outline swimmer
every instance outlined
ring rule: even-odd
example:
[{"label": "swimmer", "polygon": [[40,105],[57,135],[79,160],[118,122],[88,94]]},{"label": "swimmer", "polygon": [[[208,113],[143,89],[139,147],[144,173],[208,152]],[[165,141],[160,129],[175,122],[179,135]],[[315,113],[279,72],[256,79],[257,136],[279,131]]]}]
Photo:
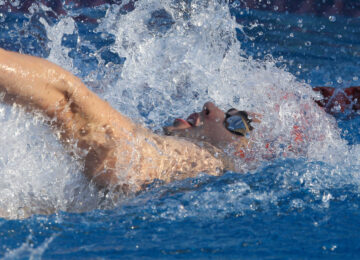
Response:
[{"label": "swimmer", "polygon": [[261,119],[260,115],[253,113],[232,109],[225,113],[211,102],[205,103],[201,112],[190,115],[187,120],[175,119],[173,126],[164,127],[165,136],[160,136],[137,124],[111,107],[108,103],[89,90],[80,80],[69,72],[50,62],[43,59],[4,50],[0,48],[0,92],[2,102],[10,104],[16,103],[29,111],[42,113],[48,120],[49,125],[59,133],[59,139],[75,157],[84,161],[84,173],[88,179],[96,184],[99,189],[109,188],[125,192],[142,190],[143,186],[157,179],[167,182],[193,177],[202,172],[212,175],[220,175],[226,170],[234,170],[234,164],[232,158],[223,151],[230,148],[238,152],[249,145],[246,134],[252,130]]}]

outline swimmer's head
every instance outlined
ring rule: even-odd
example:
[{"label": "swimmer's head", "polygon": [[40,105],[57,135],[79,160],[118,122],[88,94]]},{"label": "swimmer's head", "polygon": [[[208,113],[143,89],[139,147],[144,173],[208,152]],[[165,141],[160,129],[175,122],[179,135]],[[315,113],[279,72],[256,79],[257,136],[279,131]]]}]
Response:
[{"label": "swimmer's head", "polygon": [[189,138],[195,141],[207,142],[219,148],[224,148],[230,144],[244,140],[246,133],[252,130],[250,123],[251,121],[248,117],[246,112],[232,109],[225,113],[212,102],[205,103],[201,112],[191,114],[186,120],[182,119],[175,119],[175,120],[172,126],[164,127],[164,131],[166,135],[171,135]]}]

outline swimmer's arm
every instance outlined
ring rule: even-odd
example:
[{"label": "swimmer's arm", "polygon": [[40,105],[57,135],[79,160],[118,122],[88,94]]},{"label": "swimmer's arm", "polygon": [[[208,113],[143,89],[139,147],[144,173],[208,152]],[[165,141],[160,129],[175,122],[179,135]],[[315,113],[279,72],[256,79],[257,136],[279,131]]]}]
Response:
[{"label": "swimmer's arm", "polygon": [[127,118],[116,111],[109,104],[87,89],[80,79],[58,66],[46,60],[39,58],[7,51],[0,48],[0,91],[5,94],[4,101],[10,103],[17,103],[31,109],[39,109],[51,118],[57,116],[59,120],[64,120],[62,112],[64,102],[70,105],[74,105],[70,109],[78,111],[69,111],[73,113],[81,112],[81,116],[88,121],[106,121],[113,120],[114,116],[121,121],[123,127],[129,130],[133,127],[133,123]]},{"label": "swimmer's arm", "polygon": [[354,86],[341,89],[337,89],[333,87],[327,87],[319,86],[312,89],[317,92],[320,92],[323,98],[314,101],[320,106],[324,107],[326,112],[333,114],[346,111],[349,112],[353,111],[354,112],[360,110],[360,86]]},{"label": "swimmer's arm", "polygon": [[[132,121],[115,110],[109,104],[85,87],[81,80],[62,68],[46,60],[39,58],[7,51],[0,48],[0,95],[4,102],[20,104],[28,110],[40,111],[50,118],[51,124],[61,132],[61,140],[65,143],[76,144],[76,147],[87,151],[85,161],[85,174],[96,182],[101,186],[105,186],[114,182],[112,172],[117,162],[114,150],[117,140],[122,140],[122,148],[124,153],[131,154],[133,147],[127,144],[131,143],[131,133],[134,133],[135,126]],[[100,177],[99,172],[104,173]]]}]

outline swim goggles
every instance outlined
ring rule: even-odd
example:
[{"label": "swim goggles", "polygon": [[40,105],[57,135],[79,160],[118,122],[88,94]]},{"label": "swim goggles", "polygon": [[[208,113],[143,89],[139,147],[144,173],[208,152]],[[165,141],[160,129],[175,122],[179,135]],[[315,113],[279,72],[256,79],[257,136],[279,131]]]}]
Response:
[{"label": "swim goggles", "polygon": [[232,108],[227,111],[225,115],[224,126],[225,126],[227,130],[237,135],[244,136],[254,128],[249,124],[253,121],[249,119],[248,114],[246,111],[240,111],[233,108]]}]

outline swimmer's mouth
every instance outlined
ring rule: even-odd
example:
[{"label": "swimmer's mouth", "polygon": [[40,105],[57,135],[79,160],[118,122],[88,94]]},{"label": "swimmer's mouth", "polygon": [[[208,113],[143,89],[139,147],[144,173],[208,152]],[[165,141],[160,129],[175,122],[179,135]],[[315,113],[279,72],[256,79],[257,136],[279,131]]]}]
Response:
[{"label": "swimmer's mouth", "polygon": [[190,124],[191,127],[196,127],[200,125],[200,117],[199,113],[194,113],[190,115],[186,120],[187,123]]},{"label": "swimmer's mouth", "polygon": [[168,126],[163,128],[165,135],[171,135],[175,132],[174,131],[180,130],[184,130],[189,128],[196,127],[201,125],[201,122],[199,113],[192,113],[186,120],[179,118],[175,119],[172,126]]}]

